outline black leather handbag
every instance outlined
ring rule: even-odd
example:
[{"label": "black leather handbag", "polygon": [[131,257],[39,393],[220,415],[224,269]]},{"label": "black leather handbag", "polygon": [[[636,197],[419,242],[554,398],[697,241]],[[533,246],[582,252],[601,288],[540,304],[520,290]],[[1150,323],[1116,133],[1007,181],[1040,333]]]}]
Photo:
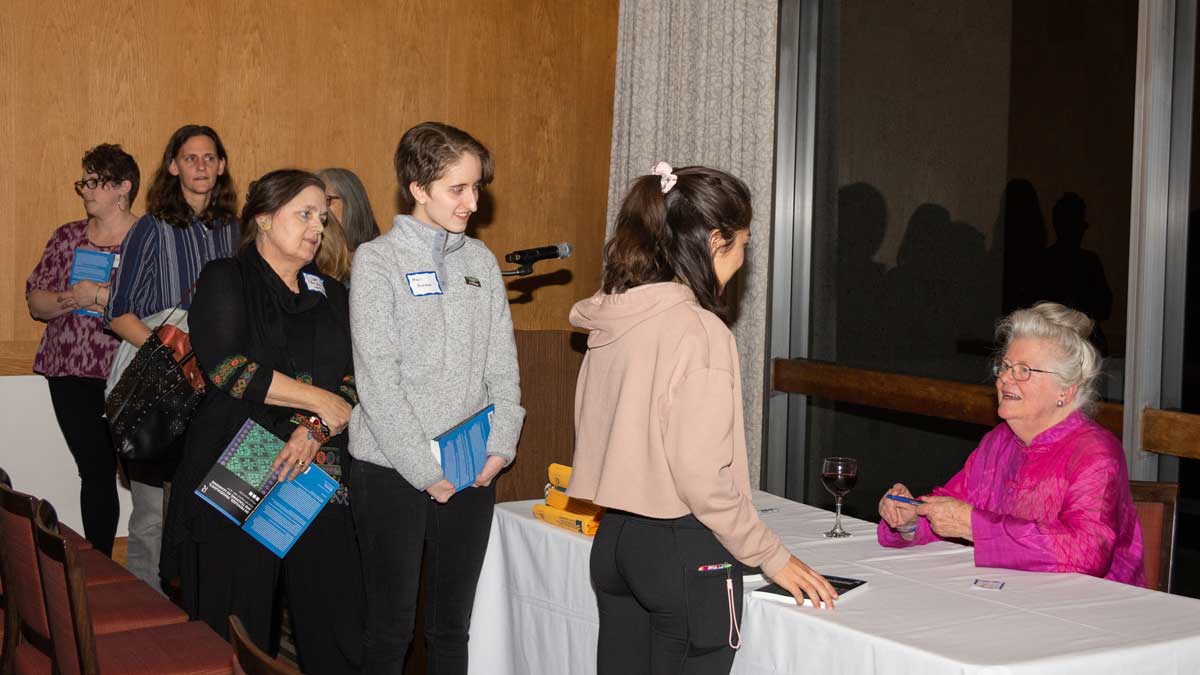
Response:
[{"label": "black leather handbag", "polygon": [[188,334],[164,320],[138,350],[105,401],[105,412],[117,452],[126,459],[142,461],[158,461],[166,458],[166,452],[171,443],[184,432],[204,396],[205,386],[197,358],[191,348]]}]

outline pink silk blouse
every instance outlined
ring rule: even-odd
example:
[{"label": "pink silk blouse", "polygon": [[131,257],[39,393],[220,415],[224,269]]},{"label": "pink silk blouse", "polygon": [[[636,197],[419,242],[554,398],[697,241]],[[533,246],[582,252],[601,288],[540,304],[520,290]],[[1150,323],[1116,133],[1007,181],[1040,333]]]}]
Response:
[{"label": "pink silk blouse", "polygon": [[[1045,572],[1076,572],[1145,587],[1142,535],[1131,496],[1124,453],[1118,438],[1083,414],[1077,411],[1063,421],[1038,435],[1028,447],[1003,422],[988,433],[968,458],[963,469],[944,486],[934,489],[933,494],[955,497],[974,506],[971,518],[976,565]],[[905,547],[939,540],[926,519],[920,517],[914,538],[909,542],[881,520],[877,532],[879,543],[888,547]]]}]

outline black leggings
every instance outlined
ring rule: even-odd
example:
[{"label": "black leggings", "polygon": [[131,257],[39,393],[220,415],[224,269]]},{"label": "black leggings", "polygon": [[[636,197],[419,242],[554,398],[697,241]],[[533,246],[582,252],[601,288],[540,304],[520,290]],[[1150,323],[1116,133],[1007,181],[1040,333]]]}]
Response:
[{"label": "black leggings", "polygon": [[119,517],[119,503],[116,482],[116,455],[103,412],[105,380],[97,378],[70,376],[47,377],[51,400],[57,421],[76,464],[81,481],[80,502],[84,535],[95,549],[111,557]]},{"label": "black leggings", "polygon": [[609,511],[603,516],[591,550],[590,569],[599,609],[598,675],[708,675],[729,673],[740,638],[730,619],[731,601],[740,620],[742,605],[742,566],[693,515],[674,519],[654,519],[618,511]]},{"label": "black leggings", "polygon": [[364,673],[403,673],[403,662],[413,635],[423,559],[425,584],[425,636],[428,649],[428,675],[466,675],[468,634],[476,587],[488,543],[495,500],[495,484],[485,488],[468,488],[454,495],[445,505],[432,501],[428,493],[415,488],[394,470],[358,460],[351,468],[350,489],[351,503],[361,548],[364,584],[367,589]]}]

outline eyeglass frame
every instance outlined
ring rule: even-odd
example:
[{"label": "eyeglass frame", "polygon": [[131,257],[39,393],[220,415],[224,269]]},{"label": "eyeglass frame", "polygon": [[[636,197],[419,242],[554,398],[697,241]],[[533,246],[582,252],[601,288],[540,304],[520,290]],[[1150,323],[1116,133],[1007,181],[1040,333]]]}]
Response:
[{"label": "eyeglass frame", "polygon": [[113,181],[107,181],[101,178],[92,178],[73,182],[73,184],[76,194],[82,196],[82,189],[85,187],[90,190],[94,190],[104,185],[110,184]]},{"label": "eyeglass frame", "polygon": [[[1012,375],[1014,381],[1021,382],[1027,381],[1031,378],[1031,374],[1035,372],[1039,373],[1059,375],[1056,371],[1052,371],[1034,368],[1024,363],[1012,363],[1002,359],[993,362],[992,367],[993,376],[997,379],[1001,377],[1003,373],[1011,371]],[[1027,373],[1024,379],[1018,376],[1018,368],[1023,368]],[[1007,366],[1003,365],[1008,362]]]}]

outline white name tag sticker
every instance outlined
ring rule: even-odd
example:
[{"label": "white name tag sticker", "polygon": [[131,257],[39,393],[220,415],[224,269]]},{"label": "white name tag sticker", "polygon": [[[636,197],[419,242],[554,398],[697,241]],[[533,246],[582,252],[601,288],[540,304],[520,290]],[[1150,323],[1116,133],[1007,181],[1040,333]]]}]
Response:
[{"label": "white name tag sticker", "polygon": [[326,295],[326,290],[322,279],[315,275],[306,272],[301,274],[309,290],[321,293],[322,295]]},{"label": "white name tag sticker", "polygon": [[439,295],[443,293],[442,288],[438,279],[436,272],[432,271],[426,272],[416,272],[406,274],[406,279],[412,294],[417,297],[432,295]]}]

